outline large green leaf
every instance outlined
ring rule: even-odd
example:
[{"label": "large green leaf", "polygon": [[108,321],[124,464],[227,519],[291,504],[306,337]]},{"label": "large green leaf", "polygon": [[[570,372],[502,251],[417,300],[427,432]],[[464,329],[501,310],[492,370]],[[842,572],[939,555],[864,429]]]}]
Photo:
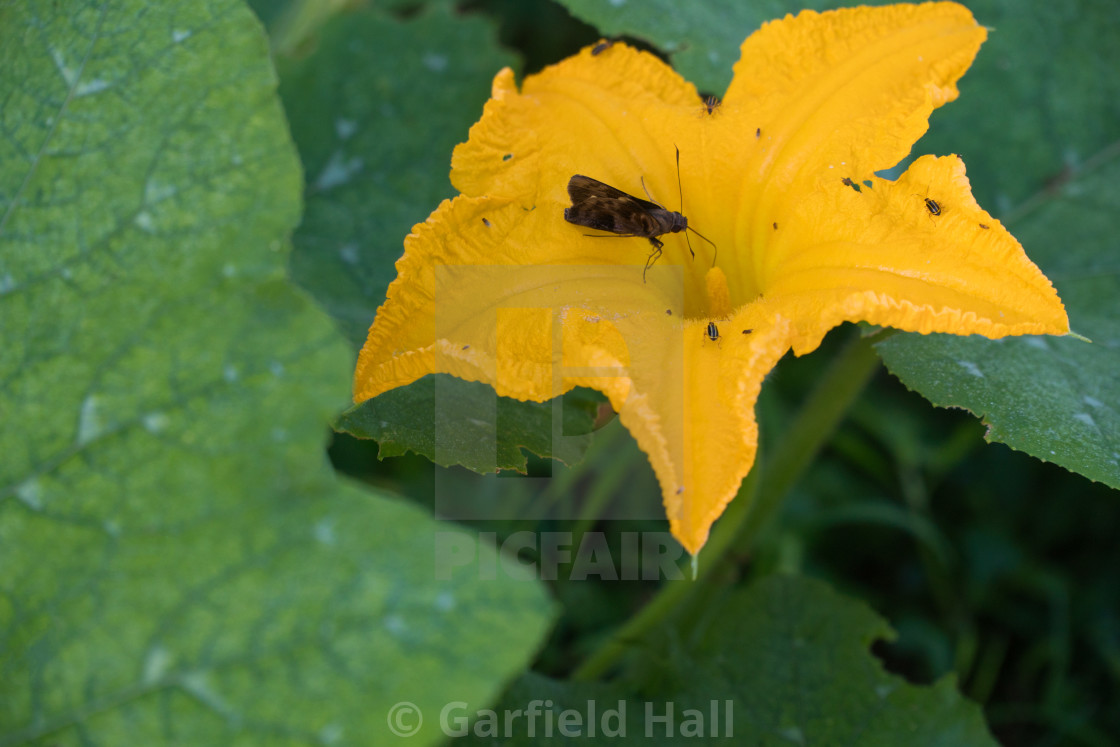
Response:
[{"label": "large green leaf", "polygon": [[[528,706],[538,701],[550,713],[553,733],[558,735],[559,713],[567,708],[584,717],[579,734],[588,735],[588,702],[596,703],[595,735],[605,744],[680,744],[698,736],[740,744],[782,746],[792,744],[933,747],[995,746],[978,707],[960,696],[951,677],[928,687],[911,685],[899,677],[887,673],[867,649],[873,640],[894,637],[888,625],[864,604],[844,598],[820,582],[800,577],[776,576],[765,579],[709,611],[700,627],[685,643],[672,636],[642,655],[646,663],[640,677],[605,685],[564,684],[533,675],[521,678],[494,709],[500,716],[505,709],[522,709],[506,744],[534,744],[528,736]],[[485,713],[471,728],[474,736],[487,735],[488,718]],[[603,734],[604,725],[616,731],[619,723],[624,733],[618,737]],[[537,716],[536,735],[544,734],[546,719]],[[624,712],[624,718],[605,715],[606,711]],[[672,721],[665,720],[671,707]]]},{"label": "large green leaf", "polygon": [[293,277],[320,301],[355,345],[361,345],[395,271],[393,263],[402,255],[404,237],[444,199],[454,195],[449,179],[451,153],[481,114],[494,74],[515,60],[497,46],[495,29],[480,17],[458,15],[440,5],[404,21],[374,10],[337,15],[322,29],[314,53],[305,59],[280,59],[281,94],[306,172],[306,212],[293,241]]},{"label": "large green leaf", "polygon": [[[239,2],[216,0],[206,3],[20,3],[0,8],[0,100],[4,103],[0,158],[0,467],[0,744],[382,744],[389,707],[403,699],[431,708],[452,698],[481,705],[530,655],[545,627],[549,606],[537,583],[482,580],[472,561],[492,569],[494,551],[401,503],[337,483],[322,454],[329,418],[345,401],[352,355],[327,318],[284,280],[286,239],[299,217],[300,171],[279,104],[265,38],[252,14]],[[427,723],[421,745],[439,737],[438,729]]]}]

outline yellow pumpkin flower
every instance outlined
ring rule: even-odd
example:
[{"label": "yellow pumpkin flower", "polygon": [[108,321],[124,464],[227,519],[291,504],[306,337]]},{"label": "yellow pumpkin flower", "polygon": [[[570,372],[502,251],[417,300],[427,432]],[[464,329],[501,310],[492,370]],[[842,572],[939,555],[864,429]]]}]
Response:
[{"label": "yellow pumpkin flower", "polygon": [[[1053,287],[1003,226],[975,203],[960,158],[922,156],[895,182],[875,176],[900,162],[926,129],[931,110],[958,97],[956,85],[987,36],[966,8],[951,2],[802,13],[766,24],[743,43],[732,83],[718,107],[704,102],[693,86],[655,57],[617,43],[594,54],[591,48],[525,79],[519,92],[509,68],[497,73],[485,113],[453,155],[451,180],[460,193],[415,227],[357,364],[354,397],[359,402],[437,371],[488,383],[501,395],[540,402],[582,385],[603,392],[649,458],[659,481],[672,533],[694,555],[753,464],[758,441],[754,408],[762,380],[787,350],[802,355],[816,348],[828,330],[845,321],[864,321],[911,331],[998,336],[1069,333],[1067,314]],[[680,214],[712,244],[686,232],[665,232],[661,256],[644,272],[654,248],[644,236],[620,237],[565,221],[569,180],[578,173]]]}]

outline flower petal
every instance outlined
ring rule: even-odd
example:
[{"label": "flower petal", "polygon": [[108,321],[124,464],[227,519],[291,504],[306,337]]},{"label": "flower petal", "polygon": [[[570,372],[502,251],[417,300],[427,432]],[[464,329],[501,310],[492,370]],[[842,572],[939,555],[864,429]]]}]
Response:
[{"label": "flower petal", "polygon": [[[469,141],[457,147],[452,160],[452,183],[465,194],[513,199],[526,208],[569,204],[567,184],[578,173],[605,183],[639,199],[659,202],[669,210],[684,212],[692,229],[701,231],[716,247],[733,245],[727,217],[734,215],[743,160],[750,155],[741,148],[742,121],[730,113],[710,115],[693,86],[654,56],[617,43],[599,55],[592,55],[590,48],[526,79],[519,93],[508,70],[495,78],[493,99],[486,105],[482,119],[471,129]],[[694,236],[665,236],[665,252],[659,262],[698,268],[685,274],[687,314],[694,317],[705,315],[703,271],[713,264],[718,249]],[[648,244],[640,241],[607,242],[598,238],[586,246],[589,252],[624,253],[610,261],[644,265],[649,253]],[[566,225],[571,242],[591,232],[587,229]],[[725,253],[730,277],[737,277],[735,254]]]},{"label": "flower petal", "polygon": [[566,200],[565,188],[572,174],[583,173],[641,196],[640,177],[644,176],[650,189],[677,185],[671,143],[678,130],[665,110],[680,107],[699,115],[701,104],[695,87],[654,56],[619,44],[597,57],[589,49],[527,78],[520,93],[508,68],[495,76],[491,100],[485,105],[482,119],[471,128],[469,140],[456,148],[452,161],[451,183],[463,194],[504,197],[530,204],[545,199]]},{"label": "flower petal", "polygon": [[[542,309],[565,315],[570,308],[617,316],[664,315],[667,308],[681,314],[682,301],[663,289],[673,284],[643,283],[640,268],[607,264],[599,254],[581,254],[581,248],[594,243],[589,239],[566,242],[568,226],[555,218],[561,207],[529,211],[504,199],[459,197],[443,203],[425,223],[417,225],[405,242],[405,254],[397,263],[398,276],[390,286],[361,353],[355,374],[355,401],[361,401],[436,371],[495,385],[500,395],[542,401],[566,390],[552,374],[562,361],[550,331],[541,329],[552,324],[551,316],[538,313]],[[568,265],[548,264],[544,250],[571,245],[574,251],[551,259]],[[621,349],[612,349],[612,361],[625,357]],[[504,355],[500,360],[498,331]]]},{"label": "flower petal", "polygon": [[760,160],[758,173],[773,186],[789,183],[799,173],[812,172],[824,164],[846,165],[865,174],[895,166],[926,131],[931,110],[957,97],[956,81],[964,74],[987,35],[964,6],[949,2],[850,8],[820,13],[808,11],[766,24],[744,42],[724,104],[753,110],[767,142],[768,154]]},{"label": "flower petal", "polygon": [[[634,267],[605,265],[521,265],[493,264],[493,244],[520,246],[535,234],[552,241],[547,218],[502,200],[460,197],[444,204],[410,236],[387,302],[379,312],[355,373],[356,402],[437,371],[491,384],[500,395],[541,401],[582,385],[603,391],[650,460],[661,485],[672,532],[690,552],[696,553],[706,540],[711,525],[734,495],[754,460],[758,440],[753,408],[763,378],[788,348],[789,323],[781,318],[772,319],[745,334],[738,319],[718,323],[719,337],[711,339],[706,322],[684,320],[682,294],[663,290],[680,286],[680,267],[652,267],[648,284]],[[722,283],[717,269],[711,284],[718,290]]]},{"label": "flower petal", "polygon": [[978,206],[972,196],[962,160],[955,156],[939,158],[929,156],[918,159],[896,183],[876,178],[858,191],[844,183],[839,175],[804,199],[771,236],[759,275],[764,299],[753,307],[750,316],[762,320],[776,312],[793,321],[792,347],[799,356],[814,349],[828,330],[842,322],[860,320],[910,331],[979,334],[992,338],[1025,334],[1067,334],[1069,320],[1052,284],[1030,260],[1014,237],[996,220]]},{"label": "flower petal", "polygon": [[[710,340],[706,322],[689,325],[684,331],[683,411],[675,412],[669,390],[653,401],[657,417],[632,425],[623,411],[623,423],[636,434],[651,422],[668,431],[672,446],[681,450],[679,458],[671,451],[665,465],[654,459],[654,453],[647,451],[661,483],[672,533],[693,556],[705,545],[711,526],[735,495],[756,457],[758,432],[754,409],[763,380],[788,348],[789,323],[779,316],[753,329],[744,326],[742,314],[728,322],[718,322],[719,339]],[[681,471],[679,476],[667,470],[679,464]],[[679,480],[677,491],[671,490],[674,476]],[[662,379],[662,383],[673,387],[674,381]],[[644,383],[637,375],[635,389]],[[679,433],[674,432],[677,425],[683,426]]]}]

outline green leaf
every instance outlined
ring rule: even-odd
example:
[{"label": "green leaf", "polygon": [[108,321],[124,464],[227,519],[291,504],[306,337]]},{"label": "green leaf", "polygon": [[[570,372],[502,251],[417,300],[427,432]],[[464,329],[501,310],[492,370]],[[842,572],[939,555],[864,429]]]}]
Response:
[{"label": "green leaf", "polygon": [[974,192],[983,205],[1004,221],[1055,284],[1069,312],[1072,329],[1094,340],[1093,346],[1070,339],[1033,338],[993,343],[976,339],[898,336],[877,347],[892,372],[937,405],[967,408],[990,426],[987,437],[1114,487],[1120,487],[1120,423],[1115,330],[1117,282],[1111,214],[1120,198],[1112,182],[1118,173],[1113,145],[1120,137],[1120,80],[1112,73],[1120,63],[1120,33],[1113,4],[1089,0],[1060,4],[1034,2],[1028,7],[1011,0],[988,0],[970,5],[980,22],[993,29],[973,68],[961,81],[961,100],[938,111],[929,135],[916,146],[916,152],[957,152],[964,156]]},{"label": "green leaf", "polygon": [[527,459],[522,449],[571,464],[579,460],[589,445],[599,399],[587,390],[577,390],[545,403],[522,402],[497,396],[490,386],[439,375],[425,377],[412,385],[396,389],[355,406],[342,415],[335,427],[356,437],[376,440],[379,445],[379,458],[398,456],[412,450],[443,466],[460,465],[479,473],[507,470],[527,471]]},{"label": "green leaf", "polygon": [[398,14],[415,12],[429,2],[449,3],[453,0],[248,0],[250,6],[266,26],[271,40],[274,54],[281,55],[299,55],[306,52],[306,47],[315,44],[317,35],[325,23],[338,14],[352,11],[356,8],[373,8]]},{"label": "green leaf", "polygon": [[[455,698],[479,705],[529,658],[547,623],[549,604],[538,584],[482,578],[498,562],[493,550],[401,503],[337,483],[323,456],[327,421],[345,400],[352,355],[327,318],[283,278],[287,236],[299,219],[300,170],[275,92],[276,82],[259,24],[239,1],[213,0],[209,3],[93,4],[20,3],[0,9],[0,100],[5,101],[0,156],[0,408],[0,744],[264,744],[383,743],[388,708],[403,699],[428,708]],[[438,725],[428,724],[418,744],[440,740]]]},{"label": "green leaf", "polygon": [[495,28],[478,16],[464,16],[440,5],[405,21],[372,10],[336,16],[322,29],[315,53],[303,60],[280,59],[281,93],[306,173],[306,213],[293,241],[292,271],[295,279],[325,307],[355,346],[361,346],[395,272],[393,264],[402,254],[405,235],[454,192],[449,180],[451,153],[481,114],[494,74],[515,60],[497,46]]},{"label": "green leaf", "polygon": [[249,6],[267,29],[271,30],[277,22],[283,18],[286,13],[290,13],[296,4],[302,4],[302,0],[246,0]]},{"label": "green leaf", "polygon": [[1120,138],[1120,78],[1114,74],[1120,62],[1120,25],[1116,21],[1116,4],[1105,0],[1074,0],[1057,4],[1043,0],[978,0],[967,3],[978,21],[989,29],[989,35],[970,71],[960,81],[961,98],[935,111],[928,135],[915,147],[914,153],[958,153],[965,159],[972,188],[980,204],[1006,222],[1013,221],[1025,199],[1076,174],[1095,154]]},{"label": "green leaf", "polygon": [[936,405],[967,408],[989,425],[988,438],[1120,489],[1120,379],[1120,341],[1115,320],[1120,317],[1120,264],[1115,251],[1115,216],[1120,207],[1120,161],[1114,151],[1101,167],[1083,175],[1055,191],[1040,207],[1013,227],[1029,254],[1052,280],[1067,308],[1073,329],[1093,340],[1091,344],[1071,338],[1029,337],[991,341],[976,337],[896,335],[876,346],[891,372]]},{"label": "green leaf", "polygon": [[[494,710],[526,708],[535,700],[551,701],[553,730],[559,723],[559,712],[568,708],[587,717],[589,700],[596,704],[596,736],[611,744],[677,744],[697,736],[750,745],[851,744],[874,747],[995,745],[985,726],[979,707],[961,696],[950,676],[931,686],[915,686],[885,671],[868,649],[873,640],[894,637],[888,625],[864,604],[842,597],[821,582],[799,577],[772,576],[733,596],[706,614],[705,621],[684,643],[674,637],[642,654],[647,666],[640,676],[606,685],[558,683],[533,674],[520,679]],[[533,744],[527,736],[528,717],[523,713],[508,744]],[[613,727],[621,720],[624,738],[602,737],[603,726]],[[607,710],[624,711],[624,719],[606,715]],[[537,734],[543,734],[545,719],[537,718]],[[472,729],[485,729],[485,716]],[[673,721],[664,719],[672,707]],[[588,735],[586,719],[581,734]]]}]

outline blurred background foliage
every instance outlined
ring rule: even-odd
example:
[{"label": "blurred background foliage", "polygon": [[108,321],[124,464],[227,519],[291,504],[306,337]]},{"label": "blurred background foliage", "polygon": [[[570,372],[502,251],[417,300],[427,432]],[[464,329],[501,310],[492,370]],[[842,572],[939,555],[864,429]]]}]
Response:
[{"label": "blurred background foliage", "polygon": [[[984,426],[966,411],[936,409],[881,368],[828,445],[751,548],[709,578],[711,597],[778,569],[809,574],[871,604],[898,632],[897,640],[874,647],[888,668],[922,684],[954,672],[964,693],[982,705],[992,731],[1006,745],[1114,745],[1120,730],[1120,505],[1114,490],[999,444],[984,443]],[[471,0],[460,2],[293,3],[252,2],[271,32],[281,74],[289,118],[308,175],[307,215],[294,241],[293,274],[331,313],[357,349],[390,280],[404,234],[453,191],[447,179],[450,152],[480,113],[494,71],[510,63],[521,77],[610,35],[666,56],[659,38],[687,32],[664,15],[671,2],[651,2],[640,24],[607,15],[600,31],[551,0]],[[1113,2],[1016,3],[987,0],[968,4],[983,24],[995,27],[974,68],[961,82],[962,100],[935,113],[929,134],[913,152],[962,153],[979,202],[1008,222],[1044,200],[1094,158],[1112,161],[1120,124],[1116,55],[1101,57],[1098,50],[1120,48],[1120,17]],[[626,531],[664,531],[656,485],[647,460],[616,421],[601,428],[582,461],[570,467],[527,454],[529,479],[510,473],[485,477],[410,453],[378,460],[378,444],[337,433],[330,450],[336,469],[440,511],[460,511],[469,525],[502,538],[519,531],[603,531],[617,543]],[[376,66],[384,85],[378,105],[398,108],[400,122],[387,121],[365,148],[387,164],[376,183],[323,193],[314,187],[334,156],[321,132],[325,112],[358,105],[371,92],[328,92],[319,108],[290,93],[317,84],[315,55],[364,22],[371,40],[334,64]],[[551,583],[564,611],[534,669],[561,679],[615,626],[630,618],[656,592],[656,581],[564,581]],[[834,331],[821,350],[805,359],[787,358],[767,381],[758,407],[765,455],[834,353],[856,330]],[[741,8],[725,32],[739,41],[759,21],[802,7],[773,0]],[[685,55],[682,67],[703,92],[716,91],[726,81]],[[1011,113],[1000,121],[978,121],[970,106],[986,96]],[[359,241],[365,258],[356,269],[337,248]],[[581,18],[596,14],[595,2],[568,3]],[[424,138],[398,137],[400,125],[424,130]],[[605,521],[604,516],[651,517]]]}]

